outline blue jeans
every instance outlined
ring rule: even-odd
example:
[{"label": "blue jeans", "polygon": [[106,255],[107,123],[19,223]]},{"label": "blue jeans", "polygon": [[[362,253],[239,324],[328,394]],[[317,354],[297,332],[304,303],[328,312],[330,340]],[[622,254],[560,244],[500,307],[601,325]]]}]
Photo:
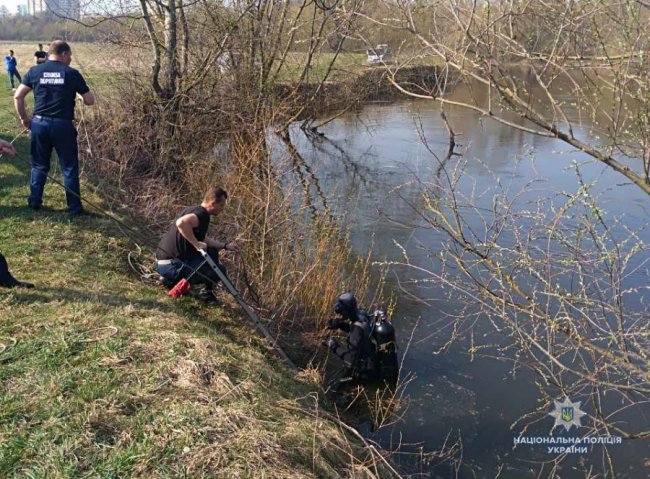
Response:
[{"label": "blue jeans", "polygon": [[[170,264],[162,265],[157,265],[158,273],[172,286],[176,284],[180,279],[189,277],[189,284],[205,284],[209,286],[213,285],[211,281],[218,282],[219,278],[216,272],[206,263],[195,274],[191,275],[199,266],[203,261],[203,257],[199,254],[188,258],[184,258],[182,261],[174,259]],[[208,248],[208,254],[213,260],[224,274],[226,274],[226,267],[218,261],[218,250],[214,248]]]},{"label": "blue jeans", "polygon": [[77,141],[77,132],[72,121],[48,118],[34,118],[31,123],[30,148],[32,167],[31,174],[29,203],[30,207],[37,208],[41,206],[44,187],[50,167],[51,154],[54,148],[58,156],[66,190],[66,199],[69,210],[74,213],[83,211],[80,195],[78,150]]},{"label": "blue jeans", "polygon": [[22,80],[20,75],[17,70],[18,69],[9,69],[11,70],[7,70],[8,75],[11,89],[15,88],[14,79],[15,76],[18,80],[18,84],[20,84]]}]

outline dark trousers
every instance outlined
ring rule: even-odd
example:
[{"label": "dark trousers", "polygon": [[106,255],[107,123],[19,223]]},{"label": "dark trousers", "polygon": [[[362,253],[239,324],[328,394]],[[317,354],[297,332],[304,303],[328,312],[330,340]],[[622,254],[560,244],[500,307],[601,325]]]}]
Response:
[{"label": "dark trousers", "polygon": [[14,286],[18,281],[13,277],[9,271],[7,262],[4,256],[0,252],[0,286]]},{"label": "dark trousers", "polygon": [[[196,255],[182,260],[172,260],[171,264],[163,265],[157,265],[158,273],[172,286],[176,284],[180,279],[189,277],[190,284],[204,284],[209,287],[214,283],[218,282],[219,278],[216,272],[206,262],[196,273],[192,274],[203,261],[203,257],[199,254]],[[218,266],[221,271],[226,275],[226,267],[218,261],[218,250],[214,248],[208,248],[208,254]]]},{"label": "dark trousers", "polygon": [[71,212],[79,212],[83,210],[80,198],[79,169],[77,138],[77,132],[72,121],[68,120],[35,117],[31,122],[30,149],[32,165],[30,187],[30,195],[27,201],[31,207],[41,207],[43,192],[50,166],[52,150],[56,150],[63,176],[66,190],[66,198],[68,207]]},{"label": "dark trousers", "polygon": [[7,70],[11,89],[15,88],[14,79],[15,76],[18,80],[18,84],[20,84],[22,80],[20,75],[16,68]]}]

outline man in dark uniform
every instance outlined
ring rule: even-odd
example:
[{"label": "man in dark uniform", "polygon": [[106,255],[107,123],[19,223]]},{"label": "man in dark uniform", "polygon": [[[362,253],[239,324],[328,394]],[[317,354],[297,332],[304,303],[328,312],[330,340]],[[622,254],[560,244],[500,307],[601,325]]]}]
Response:
[{"label": "man in dark uniform", "polygon": [[218,260],[218,253],[220,249],[237,252],[238,248],[235,242],[220,242],[207,237],[207,233],[210,222],[210,216],[217,216],[225,207],[228,196],[227,192],[221,188],[213,187],[206,192],[201,205],[185,208],[171,225],[161,239],[155,254],[157,270],[164,279],[167,286],[172,287],[183,278],[189,278],[190,284],[202,284],[203,288],[198,296],[207,300],[213,299],[212,290],[212,281],[219,281],[218,275],[205,263],[196,274],[191,274],[204,262],[199,250],[206,251],[209,255],[225,274],[225,268]]},{"label": "man in dark uniform", "polygon": [[[84,214],[80,196],[77,132],[73,122],[76,94],[80,95],[85,105],[94,105],[95,97],[89,89],[82,75],[76,70],[70,67],[72,56],[71,48],[66,42],[58,40],[50,44],[48,61],[32,67],[23,78],[22,83],[14,95],[14,104],[24,127],[30,130],[30,150],[32,165],[30,187],[31,192],[28,201],[28,206],[36,211],[41,208],[43,192],[50,166],[51,153],[54,148],[58,155],[64,179],[68,212],[74,215]],[[25,108],[25,96],[34,90],[34,116],[30,119]]]},{"label": "man in dark uniform", "polygon": [[[33,284],[26,282],[20,281],[13,277],[10,272],[5,258],[0,252],[0,286],[11,288],[15,287],[26,288],[34,288]],[[12,144],[3,140],[0,140],[0,157],[5,156],[13,157],[16,153],[16,151]]]},{"label": "man in dark uniform", "polygon": [[39,49],[35,52],[34,56],[35,62],[37,65],[46,62],[48,57],[47,52],[46,53],[43,49],[43,45],[42,44],[38,44]]},{"label": "man in dark uniform", "polygon": [[346,368],[346,374],[355,379],[374,379],[377,375],[376,353],[374,345],[370,339],[371,318],[365,313],[359,309],[355,297],[350,293],[343,293],[337,300],[335,307],[335,313],[341,316],[342,320],[329,320],[328,329],[333,330],[340,329],[348,334],[348,346],[341,346],[335,339],[330,337],[326,342],[331,351],[342,359]]}]

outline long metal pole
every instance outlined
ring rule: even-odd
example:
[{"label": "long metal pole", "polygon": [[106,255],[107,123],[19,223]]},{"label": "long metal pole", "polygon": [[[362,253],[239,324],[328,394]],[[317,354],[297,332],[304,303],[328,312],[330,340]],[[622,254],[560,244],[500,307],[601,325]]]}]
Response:
[{"label": "long metal pole", "polygon": [[206,251],[200,249],[200,252],[206,261],[219,277],[228,290],[230,292],[240,305],[257,328],[271,344],[290,368],[297,369],[297,367],[280,346],[260,319],[252,308],[246,303],[241,295],[223,272],[207,253]]}]

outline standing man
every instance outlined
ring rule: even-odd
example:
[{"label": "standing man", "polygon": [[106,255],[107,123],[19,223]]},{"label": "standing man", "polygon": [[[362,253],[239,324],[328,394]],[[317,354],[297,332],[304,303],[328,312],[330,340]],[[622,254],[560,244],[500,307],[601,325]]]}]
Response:
[{"label": "standing man", "polygon": [[35,53],[34,56],[35,62],[37,65],[46,62],[48,57],[47,52],[46,53],[43,49],[43,45],[42,44],[38,44],[38,49]]},{"label": "standing man", "polygon": [[[11,288],[15,287],[24,288],[34,288],[33,284],[17,280],[17,279],[12,276],[8,268],[8,265],[4,256],[0,252],[0,286]],[[15,156],[16,152],[12,144],[3,140],[0,140],[0,157],[7,155],[11,157]]]},{"label": "standing man", "polygon": [[[80,197],[77,131],[73,123],[76,95],[80,95],[85,105],[94,105],[95,97],[78,71],[70,67],[72,52],[67,42],[56,40],[50,44],[48,61],[30,68],[14,96],[14,104],[24,127],[30,130],[30,150],[32,165],[28,206],[35,211],[41,208],[43,192],[49,170],[52,150],[56,150],[60,163],[66,189],[67,211],[73,215],[84,215]],[[25,96],[34,90],[34,113],[31,120],[25,108]]]},{"label": "standing man", "polygon": [[207,237],[207,233],[210,222],[210,216],[216,216],[224,209],[228,196],[227,192],[221,188],[212,187],[205,194],[201,205],[185,208],[171,225],[161,239],[155,254],[157,270],[170,288],[183,278],[189,279],[190,284],[203,284],[203,289],[198,293],[199,298],[210,301],[214,299],[212,292],[212,283],[219,281],[218,275],[205,263],[196,274],[191,274],[204,262],[199,250],[206,251],[225,274],[225,268],[218,260],[218,253],[220,249],[237,252],[238,248],[235,242],[221,242]]},{"label": "standing man", "polygon": [[19,85],[21,81],[21,77],[17,69],[17,61],[14,55],[14,51],[9,49],[9,55],[5,56],[5,62],[10,84],[10,88],[15,91],[14,77],[18,78]]}]

